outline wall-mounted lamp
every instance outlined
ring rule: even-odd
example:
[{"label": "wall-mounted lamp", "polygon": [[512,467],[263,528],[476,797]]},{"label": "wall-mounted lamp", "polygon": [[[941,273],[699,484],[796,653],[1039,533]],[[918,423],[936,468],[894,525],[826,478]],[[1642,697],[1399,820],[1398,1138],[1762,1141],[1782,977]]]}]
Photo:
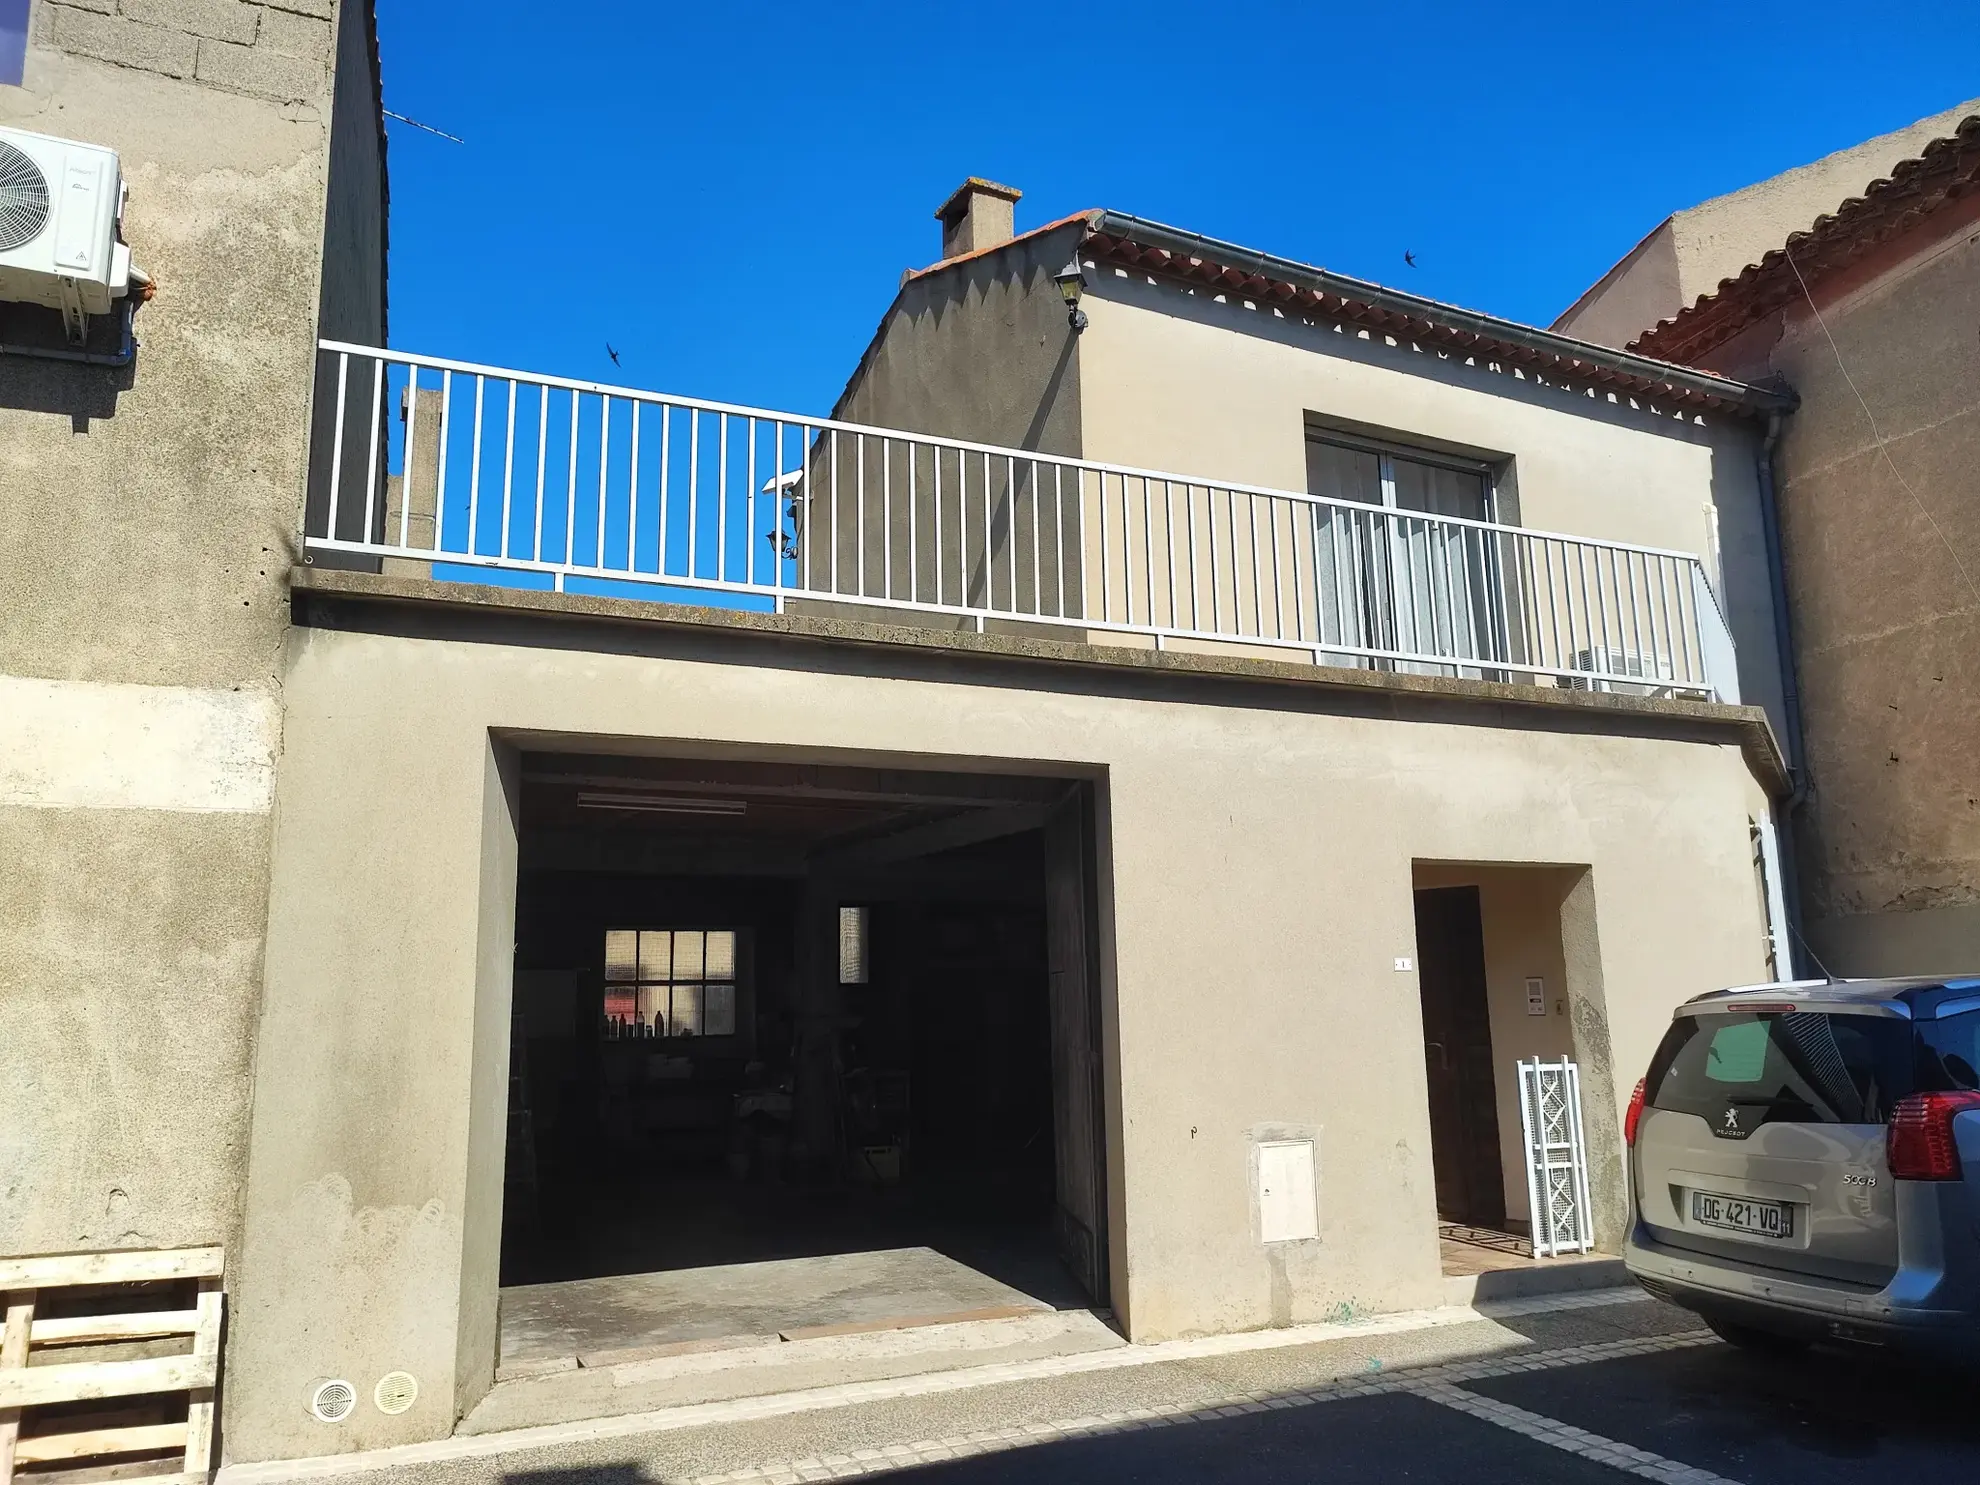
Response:
[{"label": "wall-mounted lamp", "polygon": [[1068,323],[1075,333],[1081,332],[1088,326],[1088,317],[1078,306],[1087,283],[1076,252],[1073,257],[1054,277],[1068,310]]}]

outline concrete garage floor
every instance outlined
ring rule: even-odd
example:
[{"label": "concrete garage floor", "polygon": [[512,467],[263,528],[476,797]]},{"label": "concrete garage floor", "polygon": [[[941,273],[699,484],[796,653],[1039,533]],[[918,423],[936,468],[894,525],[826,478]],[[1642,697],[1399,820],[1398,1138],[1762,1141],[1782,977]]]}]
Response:
[{"label": "concrete garage floor", "polygon": [[920,1247],[932,1248],[1057,1307],[1084,1305],[1086,1298],[1058,1258],[1049,1220],[1051,1194],[984,1183],[947,1187],[846,1188],[731,1178],[635,1165],[606,1179],[573,1182],[546,1202],[541,1224],[504,1225],[503,1289],[601,1277]]},{"label": "concrete garage floor", "polygon": [[[495,1386],[458,1426],[466,1436],[834,1385],[1068,1356],[1126,1346],[1105,1315],[1083,1308],[1062,1308],[926,1246],[704,1267],[509,1288],[500,1298],[501,1358]],[[1064,1284],[1032,1286],[1064,1292]]]},{"label": "concrete garage floor", "polygon": [[504,1289],[500,1298],[501,1376],[514,1376],[574,1357],[580,1366],[603,1366],[695,1349],[762,1344],[929,1324],[1001,1319],[1052,1312],[1054,1306],[924,1246],[599,1278]]}]

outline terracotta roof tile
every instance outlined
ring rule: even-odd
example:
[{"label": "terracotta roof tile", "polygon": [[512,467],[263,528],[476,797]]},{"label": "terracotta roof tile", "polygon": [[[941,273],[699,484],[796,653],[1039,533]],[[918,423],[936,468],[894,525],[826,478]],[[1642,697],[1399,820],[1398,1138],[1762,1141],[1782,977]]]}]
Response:
[{"label": "terracotta roof tile", "polygon": [[1927,145],[1920,155],[1895,165],[1889,177],[1872,182],[1861,195],[1844,201],[1834,213],[1819,216],[1809,229],[1790,234],[1785,243],[1673,316],[1637,337],[1630,349],[1685,363],[1705,354],[1803,294],[1803,286],[1860,258],[1882,242],[1900,234],[1949,203],[1980,191],[1980,113],[1961,120],[1954,132]]},{"label": "terracotta roof tile", "polygon": [[1543,376],[1570,388],[1625,392],[1674,407],[1700,407],[1756,414],[1793,407],[1793,397],[1629,351],[1621,351],[1272,256],[1110,211],[1100,214],[1082,249],[1100,260],[1358,326]]},{"label": "terracotta roof tile", "polygon": [[[1617,391],[1667,405],[1755,414],[1791,408],[1793,397],[1630,351],[1621,351],[1373,284],[1112,211],[1088,210],[1056,219],[991,247],[904,272],[900,287],[1073,225],[1084,224],[1081,252],[1092,259],[1373,329],[1427,346],[1483,358],[1575,390]],[[888,321],[885,316],[859,366],[865,367]]]}]

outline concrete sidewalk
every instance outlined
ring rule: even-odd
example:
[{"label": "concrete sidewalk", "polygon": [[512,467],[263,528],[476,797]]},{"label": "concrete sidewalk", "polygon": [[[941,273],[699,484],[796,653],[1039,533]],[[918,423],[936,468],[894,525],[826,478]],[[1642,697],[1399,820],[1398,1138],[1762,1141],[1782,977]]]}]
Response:
[{"label": "concrete sidewalk", "polygon": [[1341,1388],[1388,1390],[1437,1367],[1566,1365],[1641,1348],[1689,1344],[1697,1321],[1632,1289],[1611,1289],[1345,1321],[1337,1324],[1093,1352],[823,1387],[604,1419],[456,1438],[368,1455],[290,1465],[233,1466],[221,1472],[221,1485],[316,1479],[468,1485],[529,1481],[533,1485],[632,1485],[636,1482],[760,1481],[839,1478],[1136,1423],[1285,1404],[1284,1398],[1342,1395]]}]

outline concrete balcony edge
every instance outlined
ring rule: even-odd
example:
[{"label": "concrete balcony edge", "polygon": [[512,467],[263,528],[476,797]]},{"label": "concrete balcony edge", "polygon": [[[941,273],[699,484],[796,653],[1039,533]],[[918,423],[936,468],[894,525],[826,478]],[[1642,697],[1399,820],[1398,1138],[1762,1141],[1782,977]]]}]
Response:
[{"label": "concrete balcony edge", "polygon": [[1756,706],[1634,696],[1554,687],[1319,666],[1309,662],[1087,643],[1021,633],[954,631],[811,614],[770,614],[648,600],[521,589],[297,565],[290,574],[291,591],[303,600],[295,622],[307,628],[309,597],[563,621],[607,622],[662,630],[716,632],[836,646],[1096,669],[1120,675],[1160,675],[1466,703],[1571,715],[1628,732],[1632,723],[1689,724],[1724,733],[1739,746],[1754,777],[1773,799],[1785,797],[1791,786],[1784,758],[1764,711]]}]

